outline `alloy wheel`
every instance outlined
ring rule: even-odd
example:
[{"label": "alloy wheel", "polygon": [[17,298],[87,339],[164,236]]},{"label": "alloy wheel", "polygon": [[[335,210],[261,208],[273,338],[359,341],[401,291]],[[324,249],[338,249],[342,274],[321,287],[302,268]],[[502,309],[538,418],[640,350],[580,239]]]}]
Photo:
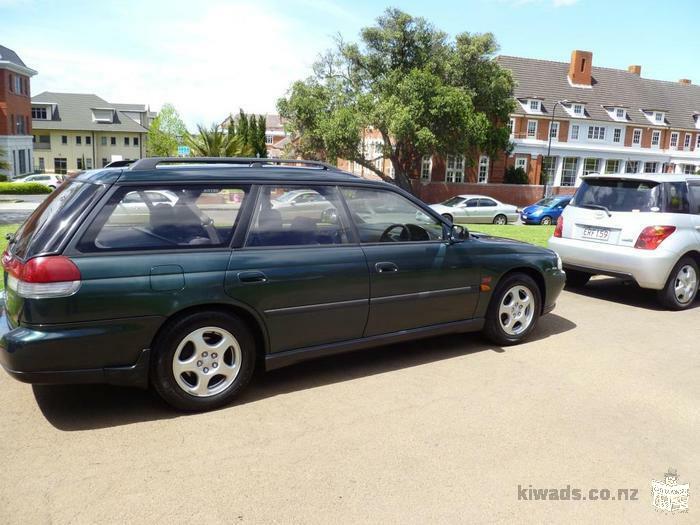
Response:
[{"label": "alloy wheel", "polygon": [[503,225],[507,224],[507,219],[506,217],[502,215],[499,215],[495,217],[494,222],[497,225]]},{"label": "alloy wheel", "polygon": [[516,285],[511,288],[504,294],[500,304],[498,316],[502,329],[508,334],[512,336],[517,336],[524,332],[531,324],[534,317],[534,300],[532,291],[524,285]]},{"label": "alloy wheel", "polygon": [[682,304],[687,304],[694,299],[697,291],[698,281],[698,277],[695,269],[689,265],[685,265],[681,267],[676,276],[674,288],[675,296],[678,302]]},{"label": "alloy wheel", "polygon": [[198,397],[209,397],[223,392],[234,382],[240,371],[242,360],[241,348],[236,338],[229,332],[223,328],[210,326],[194,330],[182,339],[173,356],[172,369],[175,380],[179,387],[188,394]]}]

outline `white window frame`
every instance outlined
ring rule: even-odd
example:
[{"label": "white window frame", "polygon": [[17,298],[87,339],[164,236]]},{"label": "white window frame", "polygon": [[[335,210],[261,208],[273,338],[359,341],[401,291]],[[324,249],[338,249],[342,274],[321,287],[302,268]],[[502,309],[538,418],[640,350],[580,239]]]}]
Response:
[{"label": "white window frame", "polygon": [[421,166],[421,171],[420,180],[426,182],[431,181],[432,167],[432,158],[429,154],[422,157]]},{"label": "white window frame", "polygon": [[558,121],[552,121],[550,122],[549,131],[549,137],[554,141],[558,141],[559,132],[560,126]]},{"label": "white window frame", "polygon": [[490,158],[486,155],[481,155],[479,159],[478,171],[477,176],[477,183],[484,184],[488,183],[489,170],[490,164]]},{"label": "white window frame", "polygon": [[535,112],[541,112],[541,101],[536,99],[530,99],[529,102],[528,106],[530,111]]},{"label": "white window frame", "polygon": [[[644,162],[643,169],[643,173],[656,173],[658,169],[658,162]],[[647,168],[648,165],[653,165],[654,167],[653,171],[648,171]]]},{"label": "white window frame", "polygon": [[651,144],[650,142],[651,147],[656,147],[656,148],[660,147],[661,130],[653,130],[651,136]]},{"label": "white window frame", "polygon": [[632,140],[631,144],[634,146],[641,146],[643,131],[641,128],[634,128],[633,131]]},{"label": "white window frame", "polygon": [[577,116],[583,116],[585,112],[584,111],[584,105],[582,104],[573,104],[572,109],[573,114]]},{"label": "white window frame", "polygon": [[692,134],[690,133],[685,133],[684,138],[684,147],[683,145],[684,150],[689,150],[692,142]]},{"label": "white window frame", "polygon": [[[526,137],[529,138],[536,138],[537,136],[538,122],[537,120],[528,120],[527,123]],[[534,123],[534,130],[532,134],[530,132],[530,125]]]},{"label": "white window frame", "polygon": [[447,155],[446,162],[446,183],[464,183],[464,155]]},{"label": "white window frame", "polygon": [[[592,157],[588,157],[583,159],[583,174],[586,175],[592,173],[600,173],[600,167],[601,159],[599,158]],[[587,169],[586,165],[588,160],[594,160],[595,162],[595,169],[591,170]]]},{"label": "white window frame", "polygon": [[274,138],[272,134],[266,133],[265,136],[265,144],[268,145],[272,145],[274,140]]},{"label": "white window frame", "polygon": [[516,156],[515,159],[514,166],[517,170],[517,168],[522,168],[527,174],[528,162],[528,158],[524,156]]},{"label": "white window frame", "polygon": [[513,134],[514,136],[515,124],[515,119],[513,118],[509,118],[508,128],[509,128],[511,137]]},{"label": "white window frame", "polygon": [[664,122],[664,114],[661,112],[654,112],[654,121],[657,122]]},{"label": "white window frame", "polygon": [[[620,173],[621,160],[617,159],[606,159],[605,164],[604,173],[607,174],[615,174]],[[611,164],[616,162],[615,167],[616,165],[615,170],[611,171],[609,170],[609,166],[613,165]]]},{"label": "white window frame", "polygon": [[571,126],[570,139],[573,140],[578,140],[579,138],[579,134],[580,126],[577,124],[572,124]]},{"label": "white window frame", "polygon": [[[560,182],[561,186],[565,186],[572,187],[576,185],[577,179],[577,174],[579,163],[579,157],[564,157],[562,160],[562,173]],[[573,161],[573,165],[571,165],[571,161]]]},{"label": "white window frame", "polygon": [[605,132],[606,128],[603,126],[592,125],[588,127],[588,139],[591,140],[601,140],[601,141],[605,140]]},{"label": "white window frame", "polygon": [[[640,161],[636,161],[628,160],[625,165],[625,170],[624,172],[628,174],[633,174],[638,173],[639,169]],[[633,167],[634,165],[634,169],[630,169],[632,165]]]},{"label": "white window frame", "polygon": [[677,149],[678,148],[679,140],[680,137],[679,132],[671,132],[669,144],[669,148],[673,149]]},{"label": "white window frame", "polygon": [[622,140],[622,128],[614,128],[613,133],[613,142],[616,143],[620,143]]},{"label": "white window frame", "polygon": [[626,112],[624,108],[616,108],[615,111],[615,116],[617,119],[624,120],[626,117]]}]

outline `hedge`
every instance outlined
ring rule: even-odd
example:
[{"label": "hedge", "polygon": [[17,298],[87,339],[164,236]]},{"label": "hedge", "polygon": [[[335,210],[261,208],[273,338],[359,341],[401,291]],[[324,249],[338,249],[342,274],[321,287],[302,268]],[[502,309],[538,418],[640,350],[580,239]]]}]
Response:
[{"label": "hedge", "polygon": [[33,182],[24,183],[18,182],[14,183],[6,182],[0,182],[0,195],[15,195],[42,194],[51,193],[51,188],[42,184]]}]

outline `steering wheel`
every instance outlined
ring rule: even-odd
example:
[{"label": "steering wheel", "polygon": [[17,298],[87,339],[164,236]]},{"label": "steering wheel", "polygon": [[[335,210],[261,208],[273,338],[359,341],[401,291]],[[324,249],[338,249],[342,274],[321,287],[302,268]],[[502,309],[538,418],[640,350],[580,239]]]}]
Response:
[{"label": "steering wheel", "polygon": [[[392,224],[384,230],[379,239],[379,242],[396,242],[407,241],[411,240],[411,233],[409,229],[406,225],[400,224]],[[397,228],[401,229],[398,239],[391,235],[392,230],[398,229]]]},{"label": "steering wheel", "polygon": [[422,227],[418,225],[412,224],[405,224],[406,228],[408,229],[409,233],[410,240],[415,241],[430,241],[430,235],[427,230]]}]

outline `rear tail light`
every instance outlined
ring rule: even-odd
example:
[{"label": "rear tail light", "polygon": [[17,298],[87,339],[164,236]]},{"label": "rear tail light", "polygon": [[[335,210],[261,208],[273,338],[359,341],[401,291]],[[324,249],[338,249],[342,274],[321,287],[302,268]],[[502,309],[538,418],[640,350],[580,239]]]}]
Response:
[{"label": "rear tail light", "polygon": [[9,289],[15,292],[18,296],[29,299],[38,299],[70,296],[77,292],[81,283],[81,275],[79,269],[72,260],[64,256],[52,256],[36,257],[24,263],[11,255],[6,251],[2,258],[3,267],[8,276],[7,284]]},{"label": "rear tail light", "polygon": [[563,216],[560,215],[557,220],[557,221],[553,236],[556,237],[562,237],[563,229]]},{"label": "rear tail light", "polygon": [[635,244],[635,248],[647,250],[654,250],[668,237],[676,230],[676,226],[650,226],[643,229]]}]

